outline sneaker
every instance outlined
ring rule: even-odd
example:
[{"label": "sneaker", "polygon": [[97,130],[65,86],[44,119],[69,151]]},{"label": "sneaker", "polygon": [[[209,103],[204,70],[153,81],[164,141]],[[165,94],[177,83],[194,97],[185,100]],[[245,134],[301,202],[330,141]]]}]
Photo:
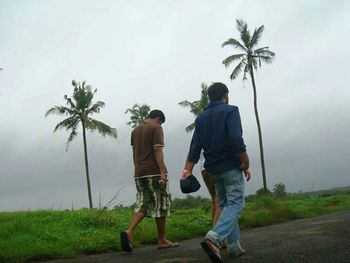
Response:
[{"label": "sneaker", "polygon": [[244,249],[243,249],[241,245],[239,240],[237,240],[237,246],[240,252],[244,254],[245,254],[248,252]]},{"label": "sneaker", "polygon": [[239,240],[237,240],[237,249],[232,251],[233,250],[229,251],[229,255],[236,257],[237,257],[247,254],[247,251],[244,249],[242,247]]}]

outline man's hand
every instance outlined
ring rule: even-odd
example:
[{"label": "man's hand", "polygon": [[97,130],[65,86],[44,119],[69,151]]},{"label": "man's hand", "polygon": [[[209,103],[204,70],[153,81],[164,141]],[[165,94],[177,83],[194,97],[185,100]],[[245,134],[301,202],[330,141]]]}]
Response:
[{"label": "man's hand", "polygon": [[184,179],[188,177],[193,173],[188,171],[189,170],[184,170],[182,174],[181,179]]},{"label": "man's hand", "polygon": [[240,155],[241,163],[240,168],[243,172],[244,171],[249,169],[249,158],[247,152],[245,151],[246,152],[241,152]]},{"label": "man's hand", "polygon": [[246,152],[241,152],[240,155],[241,162],[240,169],[243,171],[247,181],[249,181],[251,177],[251,175],[249,169],[249,158],[247,152],[245,151]]},{"label": "man's hand", "polygon": [[163,173],[165,172],[161,173],[160,177],[162,178],[160,179],[167,181],[168,179],[167,180],[168,174],[169,173]]},{"label": "man's hand", "polygon": [[251,174],[249,170],[247,169],[248,170],[243,170],[245,176],[247,181],[249,181],[251,178]]},{"label": "man's hand", "polygon": [[182,174],[181,179],[184,179],[190,176],[191,174],[192,176],[192,173],[195,163],[191,162],[189,162],[186,158],[185,167]]},{"label": "man's hand", "polygon": [[161,173],[161,177],[159,181],[160,185],[164,187],[166,187],[168,183],[167,175],[169,174],[165,173]]}]

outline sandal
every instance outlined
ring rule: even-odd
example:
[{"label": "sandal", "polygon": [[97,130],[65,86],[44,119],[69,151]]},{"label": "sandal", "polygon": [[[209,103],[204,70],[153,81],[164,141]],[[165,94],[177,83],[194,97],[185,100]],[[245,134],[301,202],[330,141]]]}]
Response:
[{"label": "sandal", "polygon": [[223,261],[220,252],[220,248],[214,243],[210,239],[206,239],[201,242],[201,245],[203,249],[207,254],[213,263],[223,263]]},{"label": "sandal", "polygon": [[165,249],[178,247],[180,245],[176,242],[170,242],[164,245],[158,245],[157,248],[160,249]]},{"label": "sandal", "polygon": [[132,252],[133,250],[132,242],[128,239],[128,236],[126,232],[124,231],[120,233],[121,246],[122,250],[128,252]]}]

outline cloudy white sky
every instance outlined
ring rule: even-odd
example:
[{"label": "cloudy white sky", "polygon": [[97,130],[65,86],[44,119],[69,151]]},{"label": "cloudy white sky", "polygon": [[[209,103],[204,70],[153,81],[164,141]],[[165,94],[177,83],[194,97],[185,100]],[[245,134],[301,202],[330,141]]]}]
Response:
[{"label": "cloudy white sky", "polygon": [[[229,47],[221,48],[221,44],[230,37],[239,38],[234,24],[237,17],[246,20],[251,29],[264,24],[265,30],[259,46],[268,46],[277,54],[273,65],[265,65],[257,72],[256,79],[265,150],[268,186],[272,189],[275,183],[285,183],[290,192],[306,191],[350,185],[349,165],[350,161],[350,91],[348,81],[348,63],[350,55],[350,1],[269,1],[149,0],[145,1],[35,0],[24,1],[0,0],[0,67],[4,69],[0,74],[0,210],[55,209],[87,207],[88,203],[83,162],[82,136],[77,137],[67,153],[64,146],[69,133],[63,131],[53,134],[54,125],[61,120],[60,116],[43,117],[51,106],[64,104],[63,96],[72,94],[71,80],[86,81],[98,90],[96,100],[106,101],[106,106],[96,118],[118,129],[118,139],[104,138],[97,133],[88,135],[89,156],[94,204],[97,205],[100,194],[104,205],[123,186],[118,202],[128,204],[134,201],[133,169],[129,141],[131,128],[125,125],[129,118],[123,112],[135,103],[146,103],[165,112],[167,119],[164,128],[166,145],[165,152],[173,197],[184,197],[177,186],[191,137],[183,129],[194,119],[189,112],[176,104],[183,100],[198,100],[201,82],[222,81],[229,86],[231,103],[239,106],[244,130],[244,135],[251,161],[252,180],[247,185],[247,193],[254,193],[262,184],[257,133],[253,107],[253,97],[250,82],[242,83],[241,79],[229,81],[230,69],[226,69],[220,62],[235,51]],[[198,195],[209,196],[203,186]]]}]

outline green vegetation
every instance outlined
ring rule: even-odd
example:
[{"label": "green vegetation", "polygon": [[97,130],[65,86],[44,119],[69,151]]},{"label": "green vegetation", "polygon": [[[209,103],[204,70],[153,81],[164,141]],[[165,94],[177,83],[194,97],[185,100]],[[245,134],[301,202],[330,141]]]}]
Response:
[{"label": "green vegetation", "polygon": [[[119,208],[112,210],[94,210],[84,209],[76,211],[52,211],[4,212],[0,213],[0,262],[21,262],[31,260],[46,260],[56,258],[63,258],[74,257],[78,255],[120,250],[119,232],[127,227],[132,215],[132,208]],[[342,210],[350,209],[350,193],[342,193],[325,197],[297,196],[284,199],[274,199],[268,195],[262,196],[246,203],[246,208],[240,218],[240,224],[242,229],[250,228],[283,222],[295,219],[308,217]],[[181,240],[200,236],[205,234],[211,226],[210,209],[209,199],[198,197],[188,196],[186,199],[174,199],[172,215],[168,218],[167,235],[171,240]],[[136,247],[146,244],[153,244],[157,241],[156,230],[152,219],[143,221],[135,233],[134,243]]]}]

